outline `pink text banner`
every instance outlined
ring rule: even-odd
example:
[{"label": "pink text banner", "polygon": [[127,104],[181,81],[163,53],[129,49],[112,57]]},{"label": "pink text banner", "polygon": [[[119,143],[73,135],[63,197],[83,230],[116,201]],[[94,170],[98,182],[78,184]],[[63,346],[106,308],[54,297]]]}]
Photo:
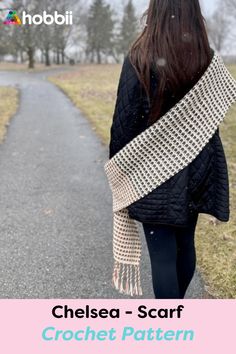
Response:
[{"label": "pink text banner", "polygon": [[97,353],[109,354],[142,353],[202,354],[209,353],[219,354],[223,353],[232,354],[236,352],[235,343],[235,332],[236,300],[230,300],[104,300],[59,300],[0,300],[1,317],[0,322],[0,352],[6,354],[22,353],[26,354]]}]

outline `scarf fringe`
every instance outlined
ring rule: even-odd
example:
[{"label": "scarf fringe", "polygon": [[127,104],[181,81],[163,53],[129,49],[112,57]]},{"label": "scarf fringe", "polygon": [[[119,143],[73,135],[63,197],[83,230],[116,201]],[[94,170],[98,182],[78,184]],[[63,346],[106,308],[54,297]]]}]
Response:
[{"label": "scarf fringe", "polygon": [[142,296],[143,294],[141,285],[140,270],[139,266],[138,265],[128,264],[121,263],[115,260],[114,265],[114,269],[113,273],[112,282],[113,287],[117,290],[122,294],[133,296]]}]

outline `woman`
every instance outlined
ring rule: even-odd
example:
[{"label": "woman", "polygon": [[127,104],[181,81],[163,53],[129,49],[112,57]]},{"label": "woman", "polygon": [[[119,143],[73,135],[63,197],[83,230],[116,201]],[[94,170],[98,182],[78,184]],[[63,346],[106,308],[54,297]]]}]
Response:
[{"label": "woman", "polygon": [[[141,34],[134,43],[124,61],[117,92],[117,99],[111,129],[111,136],[109,148],[109,156],[110,160],[115,156],[120,156],[118,152],[125,151],[130,142],[136,140],[141,145],[140,141],[135,139],[165,116],[198,82],[212,62],[215,53],[210,47],[203,18],[198,0],[185,1],[177,0],[151,0],[148,9],[144,14],[147,18],[145,27]],[[140,193],[141,197],[136,197],[126,204],[128,215],[122,215],[142,223],[150,256],[154,294],[158,299],[183,298],[194,274],[196,263],[196,255],[194,241],[195,230],[199,213],[209,214],[224,222],[229,221],[229,189],[227,165],[223,148],[219,134],[219,129],[217,125],[211,137],[198,154],[181,168],[176,169],[170,178],[163,177],[164,182],[158,184],[156,188],[150,188],[148,193]],[[131,244],[132,234],[129,239],[122,236],[123,228],[118,220],[117,229],[120,234],[114,238],[115,242],[114,249],[119,260],[119,253]],[[114,274],[121,273],[121,283],[115,285],[121,292],[125,292],[122,284],[124,271],[116,264]],[[132,271],[126,274],[126,284],[127,288]],[[142,294],[130,287],[129,294]],[[125,244],[118,250],[122,237]],[[135,269],[132,276],[138,278],[138,274]],[[137,175],[137,185],[142,187]],[[113,167],[107,172],[112,173]],[[134,162],[133,169],[137,167]]]}]

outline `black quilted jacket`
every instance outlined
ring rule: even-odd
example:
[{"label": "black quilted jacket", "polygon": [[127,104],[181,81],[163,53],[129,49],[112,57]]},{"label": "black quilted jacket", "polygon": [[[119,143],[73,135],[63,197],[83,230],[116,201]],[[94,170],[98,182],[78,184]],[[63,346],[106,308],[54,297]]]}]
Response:
[{"label": "black quilted jacket", "polygon": [[[198,156],[189,165],[149,194],[128,207],[130,217],[141,222],[157,223],[180,226],[186,226],[190,218],[196,213],[204,213],[212,215],[222,221],[229,221],[229,187],[227,165],[225,156],[218,129],[214,135]],[[147,128],[147,119],[149,111],[149,107],[144,90],[127,55],[123,64],[117,92],[117,97],[110,134],[109,157],[113,156],[122,148],[136,136]],[[168,111],[178,101],[170,92],[166,91],[166,96],[165,103],[162,114]],[[153,90],[156,89],[158,82],[156,75],[151,74],[151,78]],[[183,89],[182,97],[191,87]]]}]

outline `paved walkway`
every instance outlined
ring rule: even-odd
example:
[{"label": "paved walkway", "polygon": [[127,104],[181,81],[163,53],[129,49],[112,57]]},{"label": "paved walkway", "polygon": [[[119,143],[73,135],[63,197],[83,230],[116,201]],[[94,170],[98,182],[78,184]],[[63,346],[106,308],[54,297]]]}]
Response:
[{"label": "paved walkway", "polygon": [[[111,196],[103,168],[104,162],[107,158],[107,150],[99,141],[88,122],[59,89],[45,79],[49,73],[0,73],[0,85],[14,85],[20,89],[20,106],[18,112],[11,122],[6,141],[0,147],[0,298],[118,298],[122,297],[110,287],[112,264],[112,219]],[[142,273],[145,298],[153,297],[151,285],[150,268],[145,242]],[[187,297],[201,298],[203,291],[202,283],[197,273]]]}]

